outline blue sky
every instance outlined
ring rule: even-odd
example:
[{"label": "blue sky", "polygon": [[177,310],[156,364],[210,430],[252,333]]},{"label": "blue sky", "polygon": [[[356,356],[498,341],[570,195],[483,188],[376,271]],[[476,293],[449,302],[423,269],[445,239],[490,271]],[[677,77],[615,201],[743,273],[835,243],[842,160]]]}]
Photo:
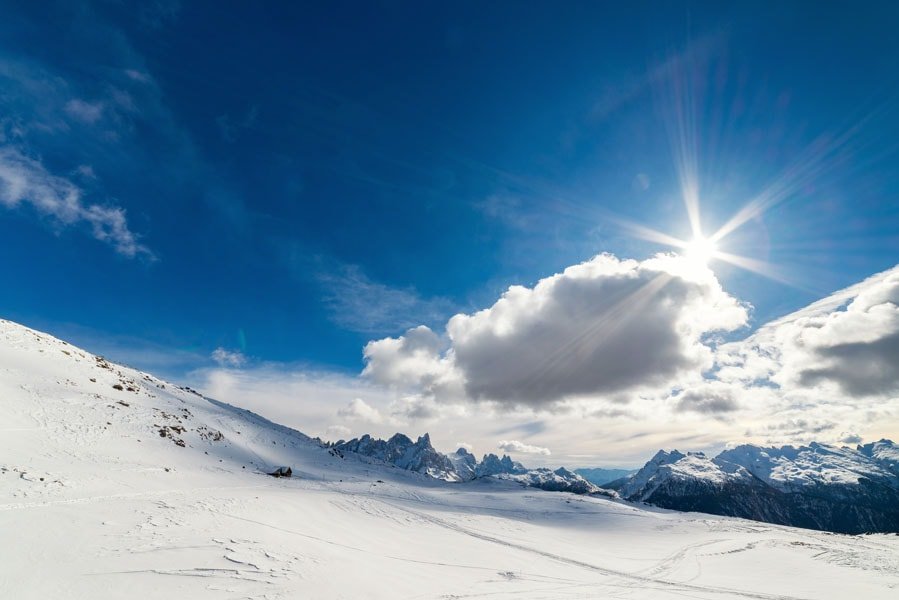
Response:
[{"label": "blue sky", "polygon": [[692,236],[684,200],[684,176],[697,185],[703,232],[709,235],[755,198],[764,205],[719,244],[721,250],[766,263],[762,275],[716,259],[711,265],[718,283],[747,309],[745,323],[716,330],[726,340],[746,337],[763,325],[895,265],[899,254],[899,173],[897,163],[897,8],[887,2],[850,12],[837,5],[789,4],[667,2],[614,6],[595,3],[468,3],[440,6],[405,3],[145,3],[142,8],[112,1],[48,6],[4,1],[0,26],[0,180],[6,186],[0,208],[0,315],[59,335],[95,351],[173,377],[190,378],[219,364],[226,369],[267,369],[352,381],[372,359],[362,357],[365,345],[425,324],[443,338],[448,318],[491,307],[510,285],[530,285],[603,252],[641,261],[672,248],[635,234],[635,223],[685,240]]}]

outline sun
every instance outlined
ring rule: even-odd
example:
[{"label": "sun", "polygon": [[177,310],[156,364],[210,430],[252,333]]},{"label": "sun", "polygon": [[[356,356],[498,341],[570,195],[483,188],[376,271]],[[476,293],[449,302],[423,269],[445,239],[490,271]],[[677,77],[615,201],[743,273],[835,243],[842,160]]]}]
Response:
[{"label": "sun", "polygon": [[718,251],[716,243],[711,239],[701,236],[697,236],[691,241],[686,243],[684,247],[684,256],[688,259],[696,263],[703,265],[707,265],[715,256]]}]

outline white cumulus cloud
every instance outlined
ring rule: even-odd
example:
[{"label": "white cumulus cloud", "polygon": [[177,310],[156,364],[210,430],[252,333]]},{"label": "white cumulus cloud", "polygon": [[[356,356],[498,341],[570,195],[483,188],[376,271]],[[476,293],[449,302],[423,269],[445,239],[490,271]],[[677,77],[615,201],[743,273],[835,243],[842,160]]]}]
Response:
[{"label": "white cumulus cloud", "polygon": [[650,391],[665,392],[682,379],[697,379],[714,364],[710,333],[736,330],[747,323],[747,308],[723,290],[712,272],[679,257],[664,254],[644,261],[620,260],[610,255],[601,255],[541,280],[534,287],[512,286],[490,307],[472,314],[457,314],[448,321],[443,336],[422,325],[409,331],[403,336],[372,341],[364,349],[366,366],[362,374],[380,383],[410,389],[444,400],[456,401],[460,398],[494,401],[509,405],[545,407],[569,398],[615,396]]},{"label": "white cumulus cloud", "polygon": [[750,383],[765,380],[778,386],[785,391],[818,390],[823,393],[857,399],[867,397],[894,397],[899,395],[899,311],[899,265],[765,326],[746,340],[723,345],[718,359],[722,366],[718,374],[720,379]]},{"label": "white cumulus cloud", "polygon": [[497,445],[497,447],[504,452],[515,453],[533,454],[537,455],[548,456],[552,453],[548,448],[533,445],[529,445],[516,440],[500,440]]}]

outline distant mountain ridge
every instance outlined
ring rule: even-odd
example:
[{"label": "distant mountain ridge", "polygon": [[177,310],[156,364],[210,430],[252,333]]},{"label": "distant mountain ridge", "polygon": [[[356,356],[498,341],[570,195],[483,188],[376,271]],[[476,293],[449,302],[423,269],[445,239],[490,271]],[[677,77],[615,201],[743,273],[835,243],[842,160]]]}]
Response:
[{"label": "distant mountain ridge", "polygon": [[427,433],[420,437],[414,442],[404,434],[397,433],[388,440],[376,439],[367,434],[360,438],[347,441],[341,441],[329,446],[341,452],[352,452],[380,460],[406,470],[419,472],[435,478],[450,481],[458,481],[455,465],[447,456],[435,450],[431,444],[429,435]]},{"label": "distant mountain ridge", "polygon": [[415,441],[403,434],[398,433],[387,440],[376,439],[367,434],[350,440],[323,444],[340,453],[350,452],[376,459],[406,470],[415,471],[437,479],[452,482],[462,482],[490,477],[514,481],[527,486],[552,491],[565,491],[580,494],[605,493],[601,489],[576,473],[563,468],[555,469],[529,469],[506,455],[485,454],[480,462],[474,455],[464,448],[459,448],[456,452],[446,455],[436,450],[431,444],[429,434],[425,433]]},{"label": "distant mountain ridge", "polygon": [[595,467],[593,468],[584,468],[574,469],[574,472],[581,476],[588,481],[600,487],[616,480],[624,478],[636,472],[636,469],[628,469],[606,468]]},{"label": "distant mountain ridge", "polygon": [[[695,511],[839,533],[899,532],[899,447],[888,439],[853,448],[814,443],[804,446],[767,447],[743,445],[722,452],[711,458],[700,452],[660,451],[637,472],[626,472],[625,477],[599,485],[568,469],[529,469],[505,455],[487,454],[479,461],[464,447],[448,455],[435,450],[427,432],[415,441],[399,432],[386,441],[367,436],[323,445],[341,453],[351,452],[448,482],[463,482],[486,478],[502,479],[545,490],[587,494],[614,495],[613,490],[623,499],[681,511]],[[616,474],[612,469],[582,469],[590,475],[602,479]]]},{"label": "distant mountain ridge", "polygon": [[635,474],[608,485],[627,500],[645,502],[664,508],[739,517],[779,524],[844,533],[899,532],[899,447],[889,439],[850,448],[814,443],[804,446],[763,447],[752,445],[743,445],[722,452],[712,459],[700,452],[660,451]]}]

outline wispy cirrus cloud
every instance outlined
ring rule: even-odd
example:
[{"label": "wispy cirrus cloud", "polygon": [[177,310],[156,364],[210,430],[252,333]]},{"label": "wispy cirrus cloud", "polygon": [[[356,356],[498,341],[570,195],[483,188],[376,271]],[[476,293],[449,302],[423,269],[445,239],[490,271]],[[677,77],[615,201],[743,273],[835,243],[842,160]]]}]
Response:
[{"label": "wispy cirrus cloud", "polygon": [[[157,90],[126,75],[125,70],[107,69],[85,76],[68,72],[60,66],[0,53],[0,83],[4,91],[0,105],[0,205],[11,210],[29,205],[39,215],[48,219],[58,228],[84,226],[95,238],[108,244],[125,257],[155,260],[156,256],[133,229],[122,204],[104,191],[103,177],[95,167],[113,161],[117,172],[122,173],[131,167],[132,135],[135,121],[146,117],[155,119],[157,130],[164,130]],[[140,62],[120,36],[110,35],[116,41],[114,53],[119,60]],[[109,32],[101,23],[93,27]],[[137,97],[131,87],[142,88]]]},{"label": "wispy cirrus cloud", "polygon": [[445,298],[424,298],[412,287],[393,287],[370,279],[358,265],[339,265],[330,269],[319,272],[317,278],[324,291],[324,300],[334,322],[345,329],[362,333],[377,334],[402,331],[422,323],[434,323],[444,318],[453,311],[453,303]]},{"label": "wispy cirrus cloud", "polygon": [[[145,57],[131,41],[132,23],[117,20],[90,3],[82,3],[68,12],[71,22],[68,32],[72,55],[63,61],[38,53],[29,53],[13,43],[0,47],[0,146],[4,154],[5,200],[0,206],[30,204],[60,227],[86,223],[93,236],[112,245],[123,256],[147,258],[159,256],[141,241],[125,211],[141,207],[141,218],[154,219],[160,193],[172,197],[201,190],[200,197],[212,208],[229,218],[232,225],[243,224],[245,212],[242,199],[226,191],[227,183],[204,156],[189,131],[179,121],[168,98],[149,69]],[[143,22],[146,15],[159,26],[172,21],[178,16],[178,2],[159,0],[129,14]]]},{"label": "wispy cirrus cloud", "polygon": [[87,224],[94,238],[113,246],[118,253],[129,258],[142,257],[153,260],[154,256],[149,248],[140,242],[138,236],[129,228],[125,209],[111,204],[102,205],[86,202],[84,191],[68,179],[52,174],[36,159],[27,156],[15,148],[7,146],[0,148],[0,204],[8,209],[15,209],[23,205],[28,205],[41,215],[51,219],[60,226]]},{"label": "wispy cirrus cloud", "polygon": [[241,132],[252,128],[258,120],[259,111],[257,106],[254,105],[247,111],[245,115],[239,118],[235,118],[226,114],[218,116],[215,120],[221,136],[224,141],[231,143],[236,142]]},{"label": "wispy cirrus cloud", "polygon": [[239,351],[226,349],[222,347],[218,347],[211,353],[211,357],[219,366],[226,367],[238,368],[243,366],[247,363],[247,359],[245,355]]},{"label": "wispy cirrus cloud", "polygon": [[70,116],[85,123],[92,124],[96,123],[103,116],[104,105],[100,102],[90,102],[79,99],[72,99],[65,104],[64,110]]}]

